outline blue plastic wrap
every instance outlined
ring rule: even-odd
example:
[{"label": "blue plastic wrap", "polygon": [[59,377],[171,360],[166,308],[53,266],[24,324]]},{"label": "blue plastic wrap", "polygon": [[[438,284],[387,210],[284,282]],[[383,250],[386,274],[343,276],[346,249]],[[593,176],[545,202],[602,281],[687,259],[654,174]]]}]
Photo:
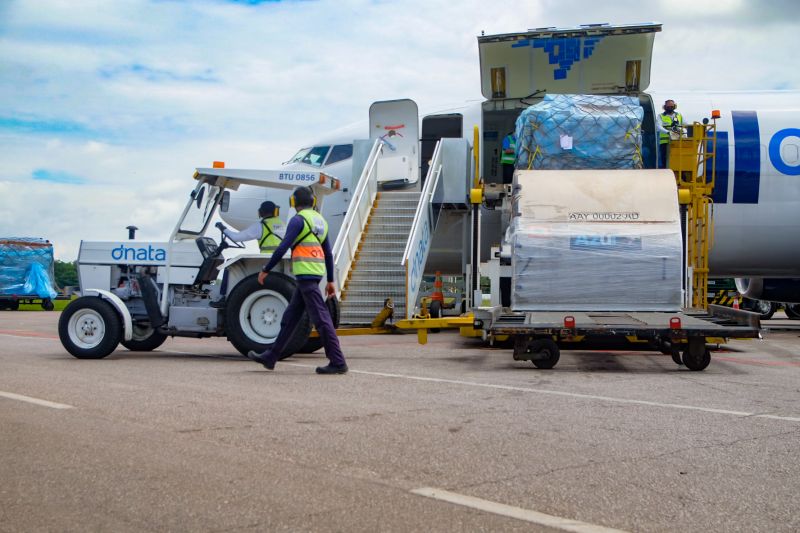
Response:
[{"label": "blue plastic wrap", "polygon": [[545,95],[542,101],[522,112],[516,123],[517,152],[516,169],[546,169],[551,170],[574,169],[642,169],[641,140],[641,125],[644,112],[637,99],[625,96],[573,95]]},{"label": "blue plastic wrap", "polygon": [[53,299],[57,294],[53,288],[54,271],[53,250],[52,244],[42,239],[22,238],[0,238],[0,297],[6,296],[48,298]]}]

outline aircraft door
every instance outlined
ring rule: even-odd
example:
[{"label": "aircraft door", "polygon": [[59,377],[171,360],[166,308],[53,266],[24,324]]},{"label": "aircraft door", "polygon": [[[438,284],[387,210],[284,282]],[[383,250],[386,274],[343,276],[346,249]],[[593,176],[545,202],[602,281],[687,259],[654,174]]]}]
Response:
[{"label": "aircraft door", "polygon": [[433,115],[422,118],[422,132],[420,154],[421,152],[421,176],[423,183],[428,171],[429,163],[432,157],[437,142],[443,138],[461,138],[463,135],[463,116],[460,114],[449,114],[445,115]]},{"label": "aircraft door", "polygon": [[383,101],[372,103],[369,112],[370,140],[381,139],[386,143],[382,156],[378,163],[378,182],[399,181],[404,181],[408,183],[416,183],[419,179],[419,138],[418,109],[416,103],[408,98],[399,100]]}]

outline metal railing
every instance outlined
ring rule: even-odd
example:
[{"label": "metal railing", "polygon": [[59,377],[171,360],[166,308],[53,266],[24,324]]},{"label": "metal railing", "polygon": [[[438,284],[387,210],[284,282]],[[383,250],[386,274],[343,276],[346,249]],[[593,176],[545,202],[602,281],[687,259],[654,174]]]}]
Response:
[{"label": "metal railing", "polygon": [[354,259],[366,223],[374,203],[377,192],[377,163],[382,152],[383,144],[382,140],[376,140],[371,150],[352,197],[351,202],[344,219],[333,248],[335,277],[338,292],[341,293]]},{"label": "metal railing", "polygon": [[431,247],[436,222],[432,206],[433,201],[439,186],[442,169],[441,140],[436,145],[431,161],[406,245],[401,265],[405,267],[406,277],[406,318],[411,318],[414,312],[414,308],[428,255]]}]

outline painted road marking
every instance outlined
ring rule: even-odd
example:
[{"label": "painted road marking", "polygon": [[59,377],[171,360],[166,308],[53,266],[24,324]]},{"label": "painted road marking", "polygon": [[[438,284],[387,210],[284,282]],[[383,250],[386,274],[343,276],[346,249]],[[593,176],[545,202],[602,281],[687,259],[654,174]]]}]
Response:
[{"label": "painted road marking", "polygon": [[0,391],[0,397],[29,403],[55,409],[72,409],[74,406],[69,405],[32,397],[8,392]]},{"label": "painted road marking", "polygon": [[565,531],[580,533],[619,533],[623,530],[614,529],[579,521],[546,514],[535,511],[460,494],[440,489],[427,487],[410,490],[413,494],[483,511],[532,523]]},{"label": "painted road marking", "polygon": [[[525,387],[438,378],[389,373],[352,370],[348,373],[400,379],[484,388],[568,397],[582,399],[656,407],[696,411],[740,417],[762,418],[795,422],[800,422],[800,417],[792,417],[723,409],[710,408],[698,406],[613,397]],[[315,368],[314,365],[308,365],[295,363],[282,362],[278,364],[307,368]]]}]

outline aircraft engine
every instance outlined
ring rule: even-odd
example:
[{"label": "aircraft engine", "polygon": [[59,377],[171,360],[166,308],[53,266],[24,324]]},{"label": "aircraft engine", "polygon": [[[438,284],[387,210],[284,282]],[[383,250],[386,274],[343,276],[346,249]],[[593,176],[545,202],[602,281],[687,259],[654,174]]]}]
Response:
[{"label": "aircraft engine", "polygon": [[748,298],[761,300],[790,303],[800,303],[800,279],[796,278],[738,278],[735,280],[737,290],[744,296]]}]

